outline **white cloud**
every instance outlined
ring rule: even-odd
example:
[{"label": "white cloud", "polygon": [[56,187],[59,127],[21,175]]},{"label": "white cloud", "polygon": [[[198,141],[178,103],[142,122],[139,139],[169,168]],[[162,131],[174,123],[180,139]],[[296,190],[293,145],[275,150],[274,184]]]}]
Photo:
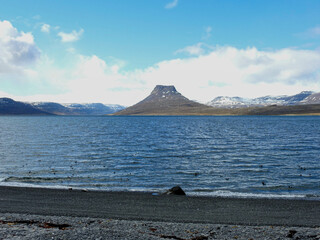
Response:
[{"label": "white cloud", "polygon": [[204,52],[205,51],[203,47],[203,43],[197,43],[197,44],[190,46],[188,46],[182,49],[180,49],[175,52],[176,54],[181,53],[185,53],[189,55],[202,55]]},{"label": "white cloud", "polygon": [[82,29],[78,31],[78,32],[74,30],[70,33],[59,32],[58,35],[61,39],[62,42],[71,42],[78,41],[84,32],[84,30]]},{"label": "white cloud", "polygon": [[320,26],[318,26],[313,28],[312,28],[308,30],[308,33],[310,37],[320,37]]},{"label": "white cloud", "polygon": [[202,55],[208,53],[208,51],[212,50],[213,48],[210,46],[201,42],[194,45],[188,46],[184,48],[180,49],[175,52],[175,54],[181,54],[179,53],[186,54],[192,56],[197,56]]},{"label": "white cloud", "polygon": [[48,24],[43,24],[41,27],[41,31],[47,33],[51,32],[50,31],[51,26]]},{"label": "white cloud", "polygon": [[173,0],[173,1],[167,4],[166,4],[165,8],[167,9],[171,9],[176,7],[178,4],[178,0]]},{"label": "white cloud", "polygon": [[40,20],[41,18],[41,16],[39,15],[34,15],[36,16],[31,17],[36,20]]},{"label": "white cloud", "polygon": [[78,63],[73,71],[72,78],[73,80],[69,82],[70,93],[80,96],[84,96],[82,101],[95,101],[99,100],[103,102],[119,103],[127,105],[138,100],[141,95],[146,93],[145,83],[138,79],[135,75],[135,73],[120,72],[123,62],[115,61],[115,63],[106,63],[105,61],[94,55],[89,57],[80,55]]},{"label": "white cloud", "polygon": [[66,51],[72,54],[75,54],[77,52],[75,48],[71,47],[66,50]]},{"label": "white cloud", "polygon": [[136,69],[132,71],[124,71],[124,61],[110,58],[105,60],[96,55],[88,56],[80,55],[73,49],[69,49],[68,64],[57,66],[54,61],[44,54],[40,54],[40,50],[35,46],[33,35],[29,33],[20,32],[7,21],[0,21],[0,83],[4,81],[10,81],[11,89],[2,87],[0,94],[11,96],[19,89],[22,96],[13,97],[18,100],[69,102],[92,102],[115,103],[131,105],[145,98],[157,84],[175,85],[177,89],[188,98],[205,102],[211,100],[215,97],[221,95],[248,97],[256,97],[266,95],[295,94],[303,90],[320,91],[320,50],[283,49],[270,51],[262,51],[253,47],[244,49],[227,46],[223,47],[214,47],[201,43],[178,50],[177,53],[188,53],[187,57],[165,60],[144,69]]},{"label": "white cloud", "polygon": [[16,28],[15,29],[9,21],[0,21],[0,74],[28,74],[32,73],[32,69],[30,68],[40,57],[40,51],[35,44],[34,41],[33,35],[30,33],[19,32]]},{"label": "white cloud", "polygon": [[55,68],[48,63],[45,67],[39,65],[38,79],[45,77],[47,82],[41,84],[51,89],[60,90],[54,95],[34,95],[29,98],[35,100],[65,102],[92,102],[115,103],[127,105],[131,105],[145,98],[157,84],[175,85],[178,91],[190,99],[206,102],[220,95],[248,97],[255,97],[269,95],[294,94],[304,90],[320,91],[320,52],[308,50],[284,49],[273,51],[260,51],[255,48],[239,49],[232,47],[217,47],[204,55],[163,61],[144,69],[138,69],[129,72],[122,70],[122,65],[118,62],[107,62],[95,55],[90,56],[74,55],[74,66],[67,69]]},{"label": "white cloud", "polygon": [[183,59],[177,59],[161,62],[147,69],[143,70],[140,74],[140,79],[148,82],[150,87],[157,84],[174,84],[183,94],[189,98],[206,102],[216,96],[222,95],[252,97],[274,94],[293,94],[306,89],[320,91],[320,51],[285,49],[274,51],[260,51],[255,48],[239,49],[232,47],[219,47],[205,55]]},{"label": "white cloud", "polygon": [[212,27],[210,26],[208,26],[204,29],[205,33],[202,38],[202,39],[206,40],[210,38],[211,37]]},{"label": "white cloud", "polygon": [[316,39],[320,38],[320,26],[315,26],[315,27],[307,29],[305,32],[300,33],[296,34],[296,36],[306,39]]}]

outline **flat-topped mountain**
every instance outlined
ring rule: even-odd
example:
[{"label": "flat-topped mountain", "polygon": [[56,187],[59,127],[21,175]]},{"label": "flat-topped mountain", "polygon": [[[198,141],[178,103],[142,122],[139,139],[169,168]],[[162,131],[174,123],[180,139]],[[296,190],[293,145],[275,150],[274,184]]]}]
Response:
[{"label": "flat-topped mountain", "polygon": [[100,115],[111,114],[116,112],[125,108],[124,106],[112,104],[92,103],[82,104],[74,103],[66,104],[62,104],[51,102],[35,102],[31,104],[35,107],[43,111],[44,111],[58,115]]},{"label": "flat-topped mountain", "polygon": [[66,107],[58,103],[50,102],[34,102],[30,104],[35,108],[57,115],[72,115],[72,111]]},{"label": "flat-topped mountain", "polygon": [[100,115],[111,114],[121,110],[125,108],[125,107],[117,104],[113,104],[93,103],[81,103],[83,104],[76,103],[73,103],[69,104],[62,104],[76,114],[83,115]]},{"label": "flat-topped mountain", "polygon": [[149,96],[140,102],[141,103],[147,102],[148,103],[155,103],[157,104],[165,102],[182,102],[189,101],[186,97],[182,96],[176,89],[174,86],[169,86],[157,85],[154,89]]},{"label": "flat-topped mountain", "polygon": [[148,97],[136,104],[123,110],[116,113],[113,115],[196,115],[200,115],[205,112],[212,110],[212,107],[207,106],[190,100],[179,93],[174,86],[169,86],[157,85]]}]

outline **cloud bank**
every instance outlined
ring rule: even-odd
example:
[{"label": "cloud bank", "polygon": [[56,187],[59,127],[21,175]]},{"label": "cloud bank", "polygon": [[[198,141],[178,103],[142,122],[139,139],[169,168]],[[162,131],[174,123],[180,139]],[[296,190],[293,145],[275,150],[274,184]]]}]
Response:
[{"label": "cloud bank", "polygon": [[[9,21],[0,21],[0,75],[4,74],[25,75],[32,74],[32,65],[35,64],[40,57],[40,51],[35,44],[33,35],[30,33],[19,32],[16,28],[15,29]],[[0,82],[2,79],[0,77]]]},{"label": "cloud bank", "polygon": [[[242,49],[230,46],[211,46],[201,43],[185,47],[177,51],[174,59],[162,61],[146,68],[128,71],[124,70],[122,61],[105,60],[96,55],[85,56],[74,51],[69,51],[70,60],[65,66],[56,66],[55,61],[41,52],[36,45],[32,34],[19,31],[7,21],[0,21],[0,95],[12,95],[20,89],[20,94],[16,94],[15,99],[33,101],[80,102],[98,102],[131,105],[141,100],[148,95],[157,84],[174,85],[182,94],[191,99],[206,102],[220,95],[247,97],[255,97],[267,95],[294,94],[304,90],[311,90],[320,92],[320,50],[306,50],[287,48],[275,50],[260,50],[254,47]],[[11,88],[4,88],[10,84]],[[5,80],[7,84],[1,85]],[[27,89],[31,89],[29,94]]]},{"label": "cloud bank", "polygon": [[182,59],[177,59],[161,62],[143,71],[140,78],[149,82],[151,78],[154,83],[173,84],[190,98],[205,101],[210,97],[221,95],[252,97],[273,94],[286,94],[295,93],[304,89],[315,89],[319,90],[320,80],[320,51],[289,49],[282,49],[274,51],[260,51],[254,47],[245,49],[239,49],[229,46],[227,47],[217,47],[208,53],[194,57]]}]

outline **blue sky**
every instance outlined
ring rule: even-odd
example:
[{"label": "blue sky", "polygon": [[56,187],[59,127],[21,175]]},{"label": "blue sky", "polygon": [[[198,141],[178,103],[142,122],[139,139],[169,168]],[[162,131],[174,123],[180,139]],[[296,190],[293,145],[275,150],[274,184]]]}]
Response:
[{"label": "blue sky", "polygon": [[320,91],[320,1],[270,0],[266,1],[232,0],[223,1],[209,0],[107,0],[98,1],[70,0],[66,1],[32,0],[0,0],[0,95],[28,101],[91,102],[118,103],[128,105],[134,104],[149,94],[156,84],[166,84],[175,85],[180,92],[190,99],[206,102],[220,95],[251,97],[266,95],[292,94],[305,90]]}]

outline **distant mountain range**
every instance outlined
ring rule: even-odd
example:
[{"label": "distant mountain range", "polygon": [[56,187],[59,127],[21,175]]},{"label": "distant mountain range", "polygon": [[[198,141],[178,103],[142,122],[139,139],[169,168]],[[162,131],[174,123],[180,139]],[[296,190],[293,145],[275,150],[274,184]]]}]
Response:
[{"label": "distant mountain range", "polygon": [[58,115],[102,115],[111,114],[121,110],[125,108],[124,106],[111,104],[93,103],[82,104],[74,103],[66,104],[62,104],[51,102],[34,102],[30,104],[35,108],[39,109],[43,111]]},{"label": "distant mountain range", "polygon": [[237,97],[218,97],[206,104],[202,104],[188,99],[178,92],[174,86],[169,86],[157,85],[148,97],[133,106],[126,108],[120,105],[114,105],[98,103],[77,104],[79,103],[63,104],[52,102],[32,102],[34,103],[19,102],[9,98],[0,98],[0,115],[94,115],[105,115],[109,114],[118,115],[279,115],[302,114],[313,114],[320,115],[320,93],[314,93],[309,91],[305,91],[292,96],[268,96],[252,99],[248,99]]},{"label": "distant mountain range", "polygon": [[302,114],[320,114],[320,94],[315,94],[311,92],[303,92],[299,94],[291,96],[285,96],[273,97],[269,96],[253,99],[245,99],[237,97],[232,98],[228,97],[218,97],[206,105],[187,99],[176,90],[174,86],[167,86],[157,85],[148,97],[136,104],[121,111],[115,113],[114,115],[279,115]]},{"label": "distant mountain range", "polygon": [[51,102],[36,102],[30,103],[15,101],[9,98],[0,98],[0,115],[102,115],[111,114],[116,112],[125,108],[124,106],[118,105],[107,104],[97,103],[79,104],[75,103],[67,104],[62,104]]},{"label": "distant mountain range", "polygon": [[287,106],[293,105],[310,104],[320,104],[320,93],[316,93],[309,91],[304,91],[298,94],[290,96],[285,95],[279,96],[267,96],[251,99],[238,97],[234,97],[220,96],[215,98],[211,101],[205,104],[213,107],[222,108],[234,108],[251,107],[268,106],[272,105]]}]

